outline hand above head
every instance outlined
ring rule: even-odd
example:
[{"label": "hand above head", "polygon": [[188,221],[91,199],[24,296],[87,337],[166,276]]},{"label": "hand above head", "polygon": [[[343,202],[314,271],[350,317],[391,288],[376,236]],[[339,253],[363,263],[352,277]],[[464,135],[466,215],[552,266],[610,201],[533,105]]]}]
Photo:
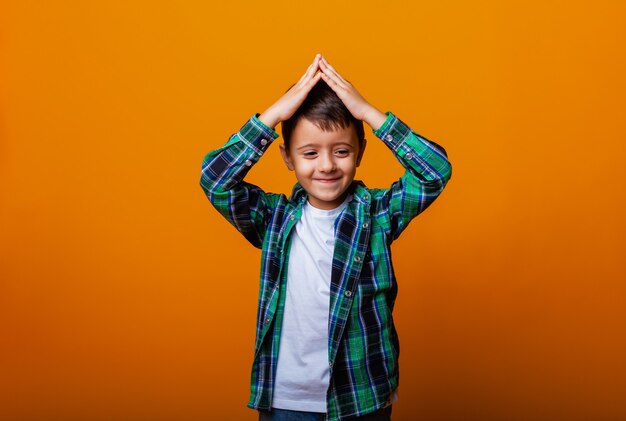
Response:
[{"label": "hand above head", "polygon": [[300,79],[280,98],[257,118],[269,127],[274,128],[278,123],[286,120],[292,116],[304,101],[311,89],[318,81],[321,77],[322,73],[318,72],[321,55],[317,54],[314,59]]},{"label": "hand above head", "polygon": [[337,71],[328,63],[325,57],[321,56],[319,64],[321,71],[321,77],[335,92],[342,101],[346,107],[355,118],[366,122],[375,130],[379,128],[384,122],[387,116],[381,112],[365,100],[361,94],[356,90],[352,84],[339,75]]}]

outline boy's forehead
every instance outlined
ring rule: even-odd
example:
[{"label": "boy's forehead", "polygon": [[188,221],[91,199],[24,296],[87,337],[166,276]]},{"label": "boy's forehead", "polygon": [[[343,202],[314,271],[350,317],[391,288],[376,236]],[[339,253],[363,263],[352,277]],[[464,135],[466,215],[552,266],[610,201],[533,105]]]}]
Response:
[{"label": "boy's forehead", "polygon": [[355,128],[352,123],[346,128],[335,127],[333,130],[325,131],[309,120],[303,117],[299,119],[292,133],[291,139],[291,143],[311,142],[332,141],[340,141],[353,143],[356,145],[358,141]]}]

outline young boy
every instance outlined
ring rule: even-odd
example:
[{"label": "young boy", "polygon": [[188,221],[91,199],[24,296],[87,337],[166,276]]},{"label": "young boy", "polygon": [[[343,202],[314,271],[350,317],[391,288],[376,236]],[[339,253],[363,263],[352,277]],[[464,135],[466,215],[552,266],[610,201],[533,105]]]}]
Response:
[{"label": "young boy", "polygon": [[[392,316],[397,287],[391,260],[390,246],[413,218],[427,208],[440,194],[451,176],[451,167],[444,148],[414,132],[391,112],[383,113],[367,102],[319,53],[299,81],[262,114],[255,114],[220,148],[207,154],[203,162],[200,184],[214,207],[255,246],[262,249],[262,257],[256,337],[249,407],[260,410],[260,420],[390,420],[392,399],[398,386],[399,344]],[[387,189],[370,189],[354,178],[366,145],[363,120],[391,150],[405,169],[404,175]],[[282,194],[272,194],[244,181],[245,175],[278,136],[274,128],[281,121],[284,141],[279,149],[288,169],[295,172],[297,182],[289,198]]]}]

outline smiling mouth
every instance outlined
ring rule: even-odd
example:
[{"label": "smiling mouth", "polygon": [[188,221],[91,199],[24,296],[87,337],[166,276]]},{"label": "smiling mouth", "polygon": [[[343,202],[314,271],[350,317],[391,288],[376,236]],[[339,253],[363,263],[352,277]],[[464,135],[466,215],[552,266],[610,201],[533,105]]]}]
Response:
[{"label": "smiling mouth", "polygon": [[335,182],[339,180],[339,178],[334,178],[330,179],[316,179],[316,181],[323,183],[330,183]]}]

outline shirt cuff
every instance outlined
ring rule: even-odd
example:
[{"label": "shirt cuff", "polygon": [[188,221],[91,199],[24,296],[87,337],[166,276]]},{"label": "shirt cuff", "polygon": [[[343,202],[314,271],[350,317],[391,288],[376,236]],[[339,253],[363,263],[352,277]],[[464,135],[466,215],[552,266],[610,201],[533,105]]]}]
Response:
[{"label": "shirt cuff", "polygon": [[261,156],[264,152],[278,136],[280,135],[256,118],[261,114],[257,113],[250,117],[246,123],[242,126],[238,132],[238,136],[232,139],[235,142],[237,137],[252,148],[257,155]]},{"label": "shirt cuff", "polygon": [[395,116],[392,112],[388,111],[386,120],[380,128],[373,133],[389,146],[392,150],[397,151],[410,134],[411,130],[407,125]]},{"label": "shirt cuff", "polygon": [[255,123],[259,125],[264,128],[266,132],[273,134],[275,138],[279,137],[278,133],[274,130],[258,119],[258,116],[260,116],[260,113],[255,113],[252,117]]}]

